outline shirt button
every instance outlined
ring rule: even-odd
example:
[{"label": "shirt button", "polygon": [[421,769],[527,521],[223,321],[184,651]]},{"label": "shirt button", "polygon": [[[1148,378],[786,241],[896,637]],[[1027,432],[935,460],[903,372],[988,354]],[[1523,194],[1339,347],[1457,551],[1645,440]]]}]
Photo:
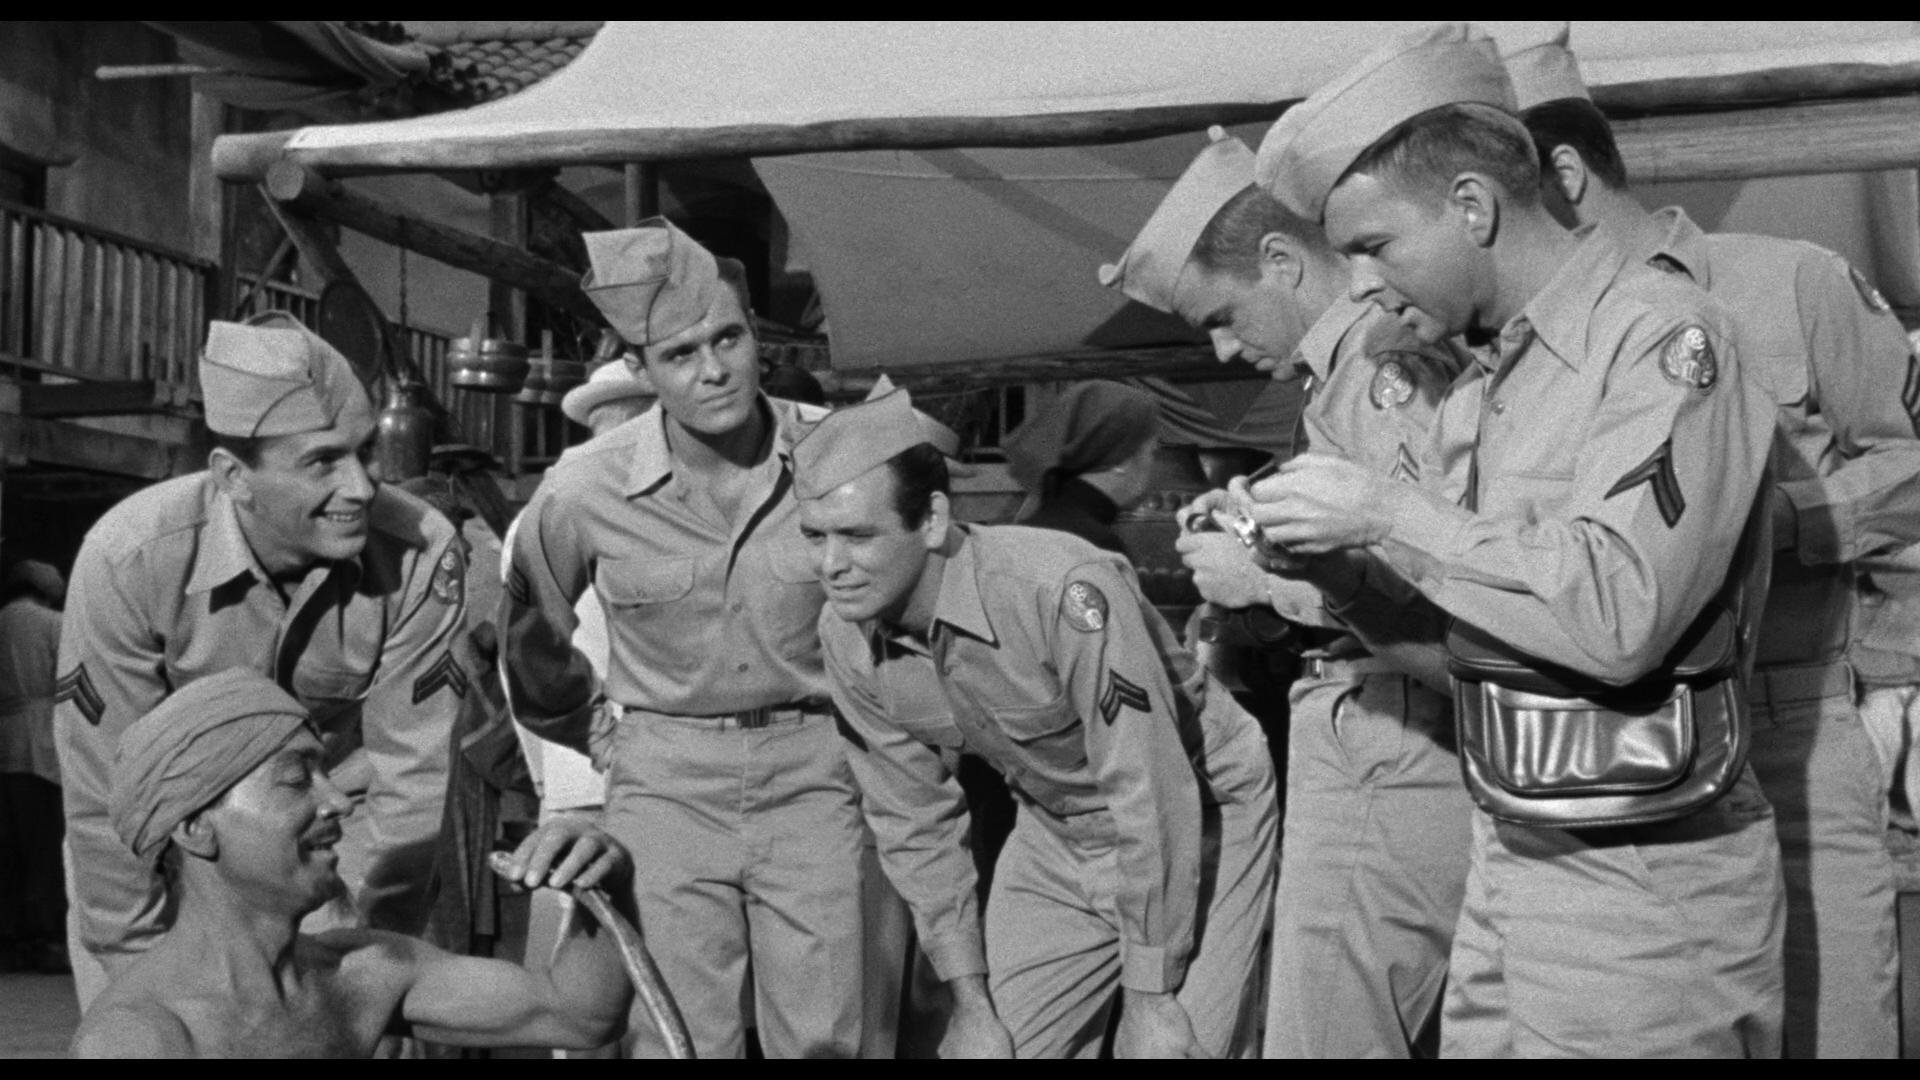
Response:
[{"label": "shirt button", "polygon": [[749,670],[750,664],[743,662],[738,664],[736,668],[737,672],[743,673]]},{"label": "shirt button", "polygon": [[736,613],[741,613],[744,609],[744,602],[737,600],[731,604],[731,610]]},{"label": "shirt button", "polygon": [[1497,400],[1492,402],[1490,406],[1492,411],[1497,415],[1504,414],[1506,407],[1506,402]]}]

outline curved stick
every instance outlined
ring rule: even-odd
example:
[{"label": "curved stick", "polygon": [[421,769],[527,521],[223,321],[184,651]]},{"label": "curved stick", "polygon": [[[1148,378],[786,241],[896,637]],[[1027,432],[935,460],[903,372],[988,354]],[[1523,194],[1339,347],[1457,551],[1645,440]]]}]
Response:
[{"label": "curved stick", "polygon": [[629,976],[642,1003],[664,1041],[669,1058],[680,1060],[694,1059],[695,1054],[685,1023],[647,950],[640,931],[616,910],[603,890],[596,887],[571,890],[575,898],[586,907],[600,923],[614,934]]}]

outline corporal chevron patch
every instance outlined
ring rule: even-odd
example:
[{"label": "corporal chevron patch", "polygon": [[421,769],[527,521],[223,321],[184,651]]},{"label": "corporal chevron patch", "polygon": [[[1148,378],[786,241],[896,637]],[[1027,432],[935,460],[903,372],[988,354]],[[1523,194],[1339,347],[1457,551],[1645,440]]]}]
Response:
[{"label": "corporal chevron patch", "polygon": [[1418,483],[1420,476],[1419,464],[1403,441],[1398,448],[1395,465],[1391,473],[1394,479],[1412,483]]},{"label": "corporal chevron patch", "polygon": [[1920,436],[1920,356],[1910,354],[1907,366],[1907,371],[1902,394],[1902,404],[1913,424],[1917,436]]},{"label": "corporal chevron patch", "polygon": [[98,692],[83,661],[56,682],[55,702],[72,702],[91,726],[98,726],[104,714],[104,700]]},{"label": "corporal chevron patch", "polygon": [[513,602],[524,607],[532,605],[530,584],[525,574],[517,564],[510,564],[504,587],[506,592]]},{"label": "corporal chevron patch", "polygon": [[1116,671],[1108,669],[1108,686],[1101,696],[1098,706],[1104,720],[1111,727],[1122,708],[1129,708],[1143,712],[1151,712],[1151,701],[1146,691]]},{"label": "corporal chevron patch", "polygon": [[429,699],[443,687],[451,689],[457,697],[464,699],[469,689],[469,678],[450,650],[417,678],[413,687],[412,696],[413,703],[417,705]]},{"label": "corporal chevron patch", "polygon": [[1672,529],[1684,514],[1686,504],[1673,467],[1671,439],[1663,442],[1650,457],[1624,475],[1603,497],[1609,499],[1626,492],[1643,483],[1650,485],[1657,509],[1666,525]]}]

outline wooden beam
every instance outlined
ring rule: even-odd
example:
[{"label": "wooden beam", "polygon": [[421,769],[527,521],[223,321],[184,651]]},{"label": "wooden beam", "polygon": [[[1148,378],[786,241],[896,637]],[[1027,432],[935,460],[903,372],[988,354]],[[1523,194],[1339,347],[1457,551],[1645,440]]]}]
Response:
[{"label": "wooden beam", "polygon": [[[399,143],[287,151],[288,132],[222,136],[213,149],[216,172],[227,179],[258,179],[284,154],[330,176],[453,169],[499,169],[879,149],[1051,146],[1122,142],[1203,129],[1209,125],[1272,121],[1292,103],[1219,104],[1015,117],[945,117],[847,120],[807,125],[761,125],[692,129],[624,129],[527,133],[510,139],[422,139]],[[1647,180],[1738,179],[1852,169],[1873,170],[1913,166],[1920,158],[1920,122],[1913,95],[1898,95],[1619,120],[1622,137],[1653,170]],[[1603,103],[1617,97],[1620,111],[1637,111],[1660,99],[1614,87],[1598,92]],[[1740,150],[1754,135],[1766,135],[1765,150]]]},{"label": "wooden beam", "polygon": [[193,448],[180,444],[34,417],[19,417],[0,427],[0,452],[8,462],[29,462],[160,480],[185,473],[198,467]]},{"label": "wooden beam", "polygon": [[830,396],[863,395],[883,372],[895,383],[916,392],[951,392],[1022,383],[1157,376],[1210,381],[1254,378],[1258,374],[1245,365],[1220,363],[1209,346],[1194,345],[1116,350],[1092,350],[992,360],[814,372]]},{"label": "wooden beam", "polygon": [[355,281],[357,277],[340,254],[335,243],[315,218],[279,203],[263,189],[266,205],[301,255],[325,283],[342,280]]},{"label": "wooden beam", "polygon": [[291,161],[280,161],[270,168],[266,188],[272,200],[313,217],[332,221],[386,243],[402,247],[454,267],[533,293],[552,306],[566,310],[596,326],[604,320],[577,287],[581,275],[508,244],[407,215],[375,198],[348,189]]},{"label": "wooden beam", "polygon": [[156,383],[151,380],[99,381],[55,384],[24,383],[19,386],[20,413],[27,416],[46,418],[135,414],[177,411],[187,406],[189,398],[186,388]]},{"label": "wooden beam", "polygon": [[1719,113],[1623,120],[1613,126],[1630,177],[1635,183],[1745,179],[1774,176],[1885,170],[1920,165],[1920,96],[1909,95]]}]

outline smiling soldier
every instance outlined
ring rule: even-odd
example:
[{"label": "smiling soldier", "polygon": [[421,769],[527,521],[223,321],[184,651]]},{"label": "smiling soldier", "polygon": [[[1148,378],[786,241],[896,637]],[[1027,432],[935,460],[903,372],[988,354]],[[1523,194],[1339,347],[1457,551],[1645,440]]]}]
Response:
[{"label": "smiling soldier", "polygon": [[[120,971],[85,1017],[73,1043],[78,1057],[367,1057],[384,1035],[415,1035],[447,1044],[594,1046],[618,1033],[631,990],[611,934],[595,924],[577,925],[543,976],[503,961],[454,956],[415,938],[376,930],[338,929],[312,936],[299,934],[300,921],[341,888],[335,851],[353,802],[324,775],[321,741],[302,706],[268,678],[234,668],[194,682],[125,730],[113,770],[112,825],[131,856],[146,866],[164,865],[178,918],[150,949]],[[625,871],[624,855],[595,828],[576,822],[553,822],[525,840],[507,868],[524,885],[594,886]]]},{"label": "smiling soldier", "polygon": [[[1070,534],[1019,527],[964,527],[951,520],[944,458],[931,444],[903,389],[834,413],[795,448],[802,530],[813,546],[831,609],[820,617],[820,637],[883,866],[914,912],[923,949],[956,998],[942,1056],[1062,1057],[1098,1054],[1114,1007],[1121,1009],[1113,1052],[1122,1057],[1228,1056],[1254,1050],[1259,959],[1273,881],[1276,816],[1270,758],[1257,724],[1193,660],[1142,594],[1126,561]],[[953,768],[962,751],[976,753],[1004,774],[1019,803],[1017,822],[997,867],[982,935],[966,805]]]},{"label": "smiling soldier", "polygon": [[341,874],[366,926],[418,934],[428,913],[430,871],[444,803],[450,736],[470,678],[449,650],[464,615],[464,560],[453,525],[421,500],[379,483],[368,469],[375,419],[367,394],[343,356],[284,313],[269,313],[245,324],[213,322],[200,370],[214,443],[208,470],[145,488],[109,511],[87,535],[76,562],[62,634],[56,732],[66,800],[76,978],[83,1007],[115,969],[148,946],[168,921],[158,877],[123,848],[107,822],[109,768],[120,733],[169,694],[212,673],[239,666],[274,679],[312,711],[337,783],[363,808],[345,834]]}]

